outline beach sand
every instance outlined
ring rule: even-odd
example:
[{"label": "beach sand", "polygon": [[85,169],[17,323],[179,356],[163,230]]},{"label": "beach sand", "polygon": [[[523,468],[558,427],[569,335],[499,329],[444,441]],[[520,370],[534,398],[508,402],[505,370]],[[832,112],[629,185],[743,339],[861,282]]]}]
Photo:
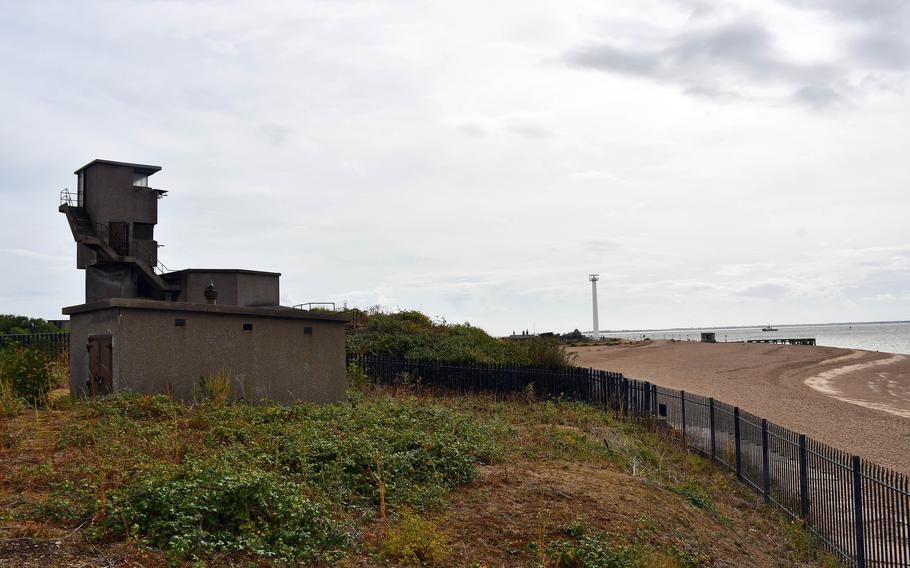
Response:
[{"label": "beach sand", "polygon": [[694,342],[647,341],[610,347],[604,346],[571,348],[576,354],[575,365],[622,372],[628,377],[646,380],[659,385],[716,398],[819,441],[906,473],[910,473],[910,356],[826,347],[730,343],[707,344]]}]

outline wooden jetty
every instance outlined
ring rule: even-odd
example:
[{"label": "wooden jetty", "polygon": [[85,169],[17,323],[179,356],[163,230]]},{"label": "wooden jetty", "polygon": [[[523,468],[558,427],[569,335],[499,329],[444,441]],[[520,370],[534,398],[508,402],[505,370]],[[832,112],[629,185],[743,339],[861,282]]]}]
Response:
[{"label": "wooden jetty", "polygon": [[798,345],[807,345],[816,346],[816,338],[778,338],[776,339],[750,339],[745,342],[750,343],[764,343],[775,344]]}]

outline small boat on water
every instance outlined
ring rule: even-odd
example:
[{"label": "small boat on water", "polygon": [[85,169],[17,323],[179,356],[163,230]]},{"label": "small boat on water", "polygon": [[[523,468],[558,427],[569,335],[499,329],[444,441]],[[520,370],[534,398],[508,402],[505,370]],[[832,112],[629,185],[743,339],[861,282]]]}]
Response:
[{"label": "small boat on water", "polygon": [[773,328],[769,323],[767,326],[762,328],[762,331],[766,332],[777,331],[779,330],[777,328]]}]

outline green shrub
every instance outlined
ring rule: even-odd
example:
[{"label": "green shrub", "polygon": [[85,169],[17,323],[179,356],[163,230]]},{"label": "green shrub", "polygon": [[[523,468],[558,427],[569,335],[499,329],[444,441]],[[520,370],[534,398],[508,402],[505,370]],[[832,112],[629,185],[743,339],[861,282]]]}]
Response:
[{"label": "green shrub", "polygon": [[14,393],[11,381],[6,379],[0,374],[0,418],[10,416],[15,416],[19,411],[23,403]]},{"label": "green shrub", "polygon": [[293,562],[322,562],[351,542],[348,526],[330,513],[346,510],[347,523],[379,511],[382,502],[393,517],[403,510],[425,511],[439,506],[454,487],[474,480],[477,462],[490,462],[497,454],[493,432],[470,415],[441,404],[418,399],[376,399],[360,397],[355,404],[250,405],[245,403],[188,405],[159,396],[117,394],[73,403],[86,419],[63,427],[55,446],[92,454],[69,484],[50,495],[41,516],[75,524],[94,518],[99,522],[98,538],[130,539],[142,545],[159,549],[175,561],[224,553],[263,558],[281,558]]},{"label": "green shrub", "polygon": [[553,367],[568,366],[571,362],[570,357],[566,352],[561,342],[554,338],[550,337],[536,337],[522,343],[517,347],[524,352],[529,364]]},{"label": "green shrub", "polygon": [[332,518],[327,507],[304,497],[302,487],[275,474],[251,468],[232,468],[218,462],[198,463],[184,465],[171,479],[152,476],[113,494],[103,526],[113,533],[128,533],[145,544],[164,550],[173,558],[200,557],[217,552],[239,552],[285,560],[304,560],[327,559],[339,556],[351,538],[349,529]]},{"label": "green shrub", "polygon": [[40,318],[30,318],[26,316],[22,316],[10,314],[0,314],[0,334],[23,334],[46,333],[58,333],[62,330]]},{"label": "green shrub", "polygon": [[197,402],[203,402],[216,406],[220,406],[226,403],[230,396],[233,379],[231,371],[222,369],[214,373],[200,377],[198,383],[194,388],[193,392],[194,398]]},{"label": "green shrub", "polygon": [[669,489],[697,508],[704,510],[715,515],[716,511],[714,503],[707,491],[701,485],[691,482],[672,486]]},{"label": "green shrub", "polygon": [[372,355],[415,360],[434,360],[465,363],[508,363],[559,366],[568,365],[569,358],[556,338],[536,338],[519,343],[492,337],[484,331],[467,323],[461,324],[449,324],[444,321],[435,322],[426,315],[416,311],[407,311],[388,313],[375,310],[358,317],[358,325],[350,327],[347,336],[347,352],[357,355]]},{"label": "green shrub", "polygon": [[409,511],[404,511],[387,533],[381,544],[381,553],[383,557],[399,561],[404,564],[429,564],[438,565],[444,561],[448,551],[448,537],[438,528],[436,523],[421,517]]},{"label": "green shrub", "polygon": [[354,405],[330,405],[301,404],[292,407],[239,405],[213,410],[209,416],[213,425],[209,443],[216,446],[230,446],[229,458],[238,462],[271,468],[306,479],[318,492],[335,501],[360,501],[378,505],[380,498],[379,479],[384,488],[384,499],[390,506],[405,505],[422,510],[436,506],[454,485],[471,482],[476,474],[475,463],[491,461],[497,451],[491,430],[480,426],[470,417],[442,406],[414,400],[366,400]]},{"label": "green shrub", "polygon": [[635,544],[614,545],[610,542],[605,533],[594,533],[583,523],[579,522],[564,532],[574,540],[560,540],[553,543],[548,547],[547,554],[553,566],[560,568],[636,568],[642,564],[643,553],[640,547]]},{"label": "green shrub", "polygon": [[363,368],[358,363],[350,363],[347,368],[347,374],[348,388],[356,389],[360,389],[369,383],[369,378]]},{"label": "green shrub", "polygon": [[51,387],[51,375],[49,371],[47,358],[41,350],[31,348],[7,347],[0,350],[0,381],[7,384],[7,389],[11,388],[13,396],[24,399],[28,405],[45,406]]}]

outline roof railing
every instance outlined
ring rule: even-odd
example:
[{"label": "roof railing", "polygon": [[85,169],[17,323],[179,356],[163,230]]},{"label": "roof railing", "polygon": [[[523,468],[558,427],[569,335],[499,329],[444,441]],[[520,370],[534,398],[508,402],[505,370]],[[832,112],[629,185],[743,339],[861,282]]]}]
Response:
[{"label": "roof railing", "polygon": [[331,311],[337,311],[335,302],[308,302],[299,304],[293,306],[293,308],[303,310],[309,310],[313,309],[313,306],[331,306]]},{"label": "roof railing", "polygon": [[[137,242],[134,241],[135,247],[145,255],[136,257],[142,260],[151,267],[153,271],[159,275],[173,271],[164,265],[161,261],[157,259],[157,254],[153,255],[145,243]],[[154,258],[155,262],[154,265],[150,261]]]},{"label": "roof railing", "polygon": [[72,207],[77,206],[78,202],[78,192],[72,192],[67,188],[63,188],[59,194],[59,205],[66,205]]}]

